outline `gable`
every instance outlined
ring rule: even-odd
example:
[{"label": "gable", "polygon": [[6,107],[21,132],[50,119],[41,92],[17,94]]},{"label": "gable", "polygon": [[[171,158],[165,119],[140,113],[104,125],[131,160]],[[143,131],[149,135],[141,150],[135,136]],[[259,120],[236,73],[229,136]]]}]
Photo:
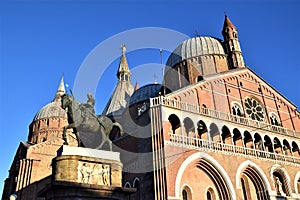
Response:
[{"label": "gable", "polygon": [[300,114],[295,105],[292,103],[269,84],[248,68],[244,68],[242,69],[236,69],[228,71],[227,72],[209,76],[205,76],[203,81],[193,84],[167,95],[167,97],[174,98],[181,101],[215,110],[227,114],[233,114],[233,105],[237,105],[239,106],[244,117],[251,117],[251,111],[247,110],[246,106],[250,106],[245,101],[248,99],[254,100],[260,104],[263,109],[263,114],[260,120],[265,123],[274,124],[273,117],[275,117],[279,124],[277,124],[286,128],[300,132]]}]

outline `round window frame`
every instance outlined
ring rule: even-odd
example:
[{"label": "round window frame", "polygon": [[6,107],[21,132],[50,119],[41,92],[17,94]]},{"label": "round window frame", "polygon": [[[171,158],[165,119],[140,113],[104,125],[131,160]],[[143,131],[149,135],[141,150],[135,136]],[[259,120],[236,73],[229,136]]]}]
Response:
[{"label": "round window frame", "polygon": [[[265,122],[267,115],[266,111],[263,105],[260,100],[259,100],[256,98],[252,96],[247,96],[249,97],[244,98],[243,102],[245,111],[245,114],[251,119],[255,121],[264,122]],[[253,109],[257,108],[259,105],[261,108],[261,113],[263,117],[262,116],[260,120],[257,120],[257,116],[253,115],[255,116],[254,118],[256,119],[253,119],[251,115],[253,114],[253,110]],[[253,108],[253,105],[251,109],[248,108],[246,104],[247,99],[250,99],[253,104],[253,102],[253,100],[254,102],[255,100],[257,105]],[[252,111],[249,115],[247,110],[252,110]],[[249,104],[248,101],[247,104]],[[258,117],[260,117],[259,115]]]}]

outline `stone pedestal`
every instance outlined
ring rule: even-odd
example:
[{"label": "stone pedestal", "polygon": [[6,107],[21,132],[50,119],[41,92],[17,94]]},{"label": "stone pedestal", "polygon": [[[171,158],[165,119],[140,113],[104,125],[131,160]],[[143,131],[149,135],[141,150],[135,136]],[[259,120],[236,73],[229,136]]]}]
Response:
[{"label": "stone pedestal", "polygon": [[132,188],[122,188],[122,164],[120,161],[120,154],[117,152],[106,151],[86,148],[68,146],[64,145],[58,150],[57,155],[52,161],[52,183],[40,192],[40,197],[46,197],[46,199],[64,200],[77,198],[84,199],[127,199],[127,196],[136,191]]}]

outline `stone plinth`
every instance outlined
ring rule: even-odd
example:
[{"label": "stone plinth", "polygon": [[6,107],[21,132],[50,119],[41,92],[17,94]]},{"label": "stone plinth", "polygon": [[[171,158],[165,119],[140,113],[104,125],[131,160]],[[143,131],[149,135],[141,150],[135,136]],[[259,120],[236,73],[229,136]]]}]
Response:
[{"label": "stone plinth", "polygon": [[122,164],[120,161],[120,157],[118,152],[114,152],[92,149],[87,148],[66,146],[64,144],[58,151],[58,156],[53,159],[53,173],[52,173],[54,181],[64,181],[81,183],[101,185],[115,186],[122,187]]},{"label": "stone plinth", "polygon": [[41,191],[40,196],[49,199],[56,199],[54,200],[63,199],[72,199],[76,198],[85,199],[126,199],[129,194],[135,192],[135,189],[129,188],[122,188],[122,164],[120,161],[120,154],[117,152],[106,151],[86,148],[69,146],[63,145],[57,152],[57,156],[52,161],[52,183]]}]

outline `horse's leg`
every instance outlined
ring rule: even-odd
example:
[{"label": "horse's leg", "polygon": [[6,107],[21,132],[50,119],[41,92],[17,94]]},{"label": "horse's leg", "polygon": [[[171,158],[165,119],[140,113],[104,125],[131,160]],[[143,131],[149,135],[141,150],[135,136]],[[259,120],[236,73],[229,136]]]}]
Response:
[{"label": "horse's leg", "polygon": [[77,130],[78,129],[74,128],[75,132],[74,132],[77,140],[78,142],[78,147],[83,147],[83,144],[81,143],[80,134]]},{"label": "horse's leg", "polygon": [[107,141],[108,139],[109,147],[110,151],[112,151],[112,142],[108,137]]},{"label": "horse's leg", "polygon": [[62,137],[64,141],[63,145],[64,143],[64,145],[68,145],[67,137],[66,136],[66,132],[68,128],[69,130],[69,125],[63,127],[63,132]]},{"label": "horse's leg", "polygon": [[103,146],[105,142],[105,140],[102,140],[99,146],[98,144],[98,148],[97,146],[96,149],[101,149]]},{"label": "horse's leg", "polygon": [[124,133],[122,126],[117,122],[115,122],[111,124],[113,125],[111,126],[115,126],[118,127],[120,131],[120,135],[123,135]]}]

